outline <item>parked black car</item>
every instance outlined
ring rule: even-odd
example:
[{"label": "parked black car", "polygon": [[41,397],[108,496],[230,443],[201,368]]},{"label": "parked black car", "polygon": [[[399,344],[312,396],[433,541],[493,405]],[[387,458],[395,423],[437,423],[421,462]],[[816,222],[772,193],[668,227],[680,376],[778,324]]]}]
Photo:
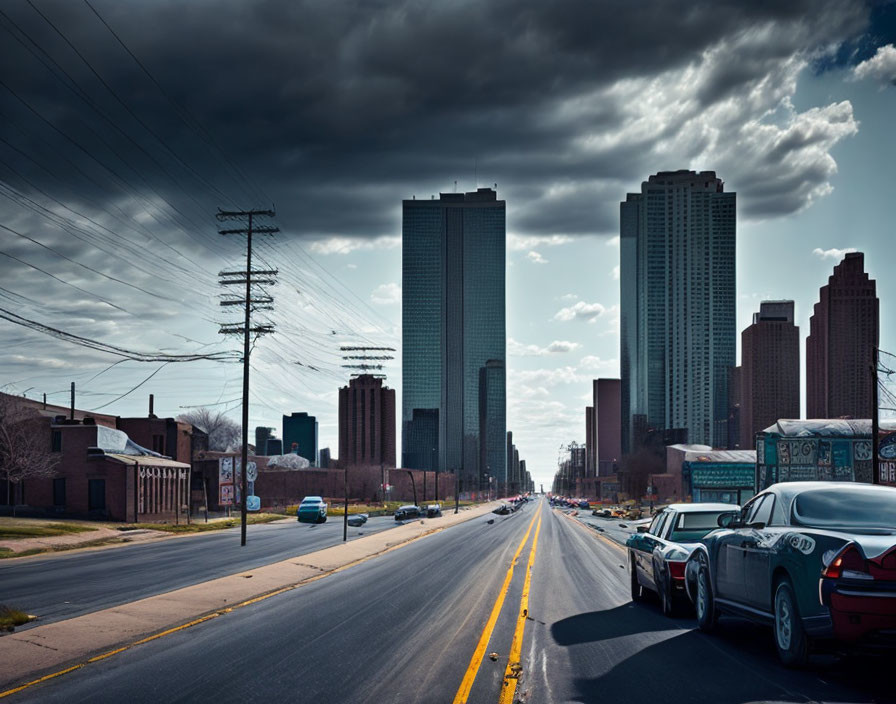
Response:
[{"label": "parked black car", "polygon": [[426,508],[426,518],[438,517],[442,516],[441,505],[439,504],[429,504]]},{"label": "parked black car", "polygon": [[421,517],[421,508],[416,505],[409,504],[400,506],[395,512],[394,517],[396,521],[406,520]]}]

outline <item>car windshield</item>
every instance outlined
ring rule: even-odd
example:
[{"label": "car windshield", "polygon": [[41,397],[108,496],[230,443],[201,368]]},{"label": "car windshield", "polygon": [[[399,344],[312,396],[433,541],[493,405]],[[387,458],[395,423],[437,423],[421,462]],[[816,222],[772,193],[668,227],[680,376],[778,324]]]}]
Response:
[{"label": "car windshield", "polygon": [[805,491],[796,497],[792,510],[793,524],[821,528],[849,528],[861,532],[865,531],[876,532],[880,531],[896,532],[896,489],[869,486],[867,487],[853,487],[845,491],[836,487]]},{"label": "car windshield", "polygon": [[681,513],[669,537],[673,541],[693,541],[700,540],[707,534],[718,527],[718,517],[725,511],[713,511],[711,512],[693,512]]}]

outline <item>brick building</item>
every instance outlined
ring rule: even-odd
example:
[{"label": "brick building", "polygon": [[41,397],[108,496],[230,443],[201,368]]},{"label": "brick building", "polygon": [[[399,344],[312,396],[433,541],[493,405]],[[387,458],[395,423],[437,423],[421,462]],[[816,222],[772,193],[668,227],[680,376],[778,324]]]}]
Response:
[{"label": "brick building", "polygon": [[351,379],[349,385],[339,390],[339,463],[340,467],[377,466],[384,464],[393,468],[396,464],[396,406],[395,391],[385,386],[382,379],[366,374]]},{"label": "brick building", "polygon": [[806,417],[812,419],[848,417],[853,418],[868,418],[872,408],[872,395],[869,370],[872,360],[872,349],[879,344],[879,300],[876,294],[876,283],[864,270],[864,254],[856,252],[847,254],[835,268],[827,284],[820,289],[819,300],[810,319],[810,333],[806,342]]},{"label": "brick building", "polygon": [[798,418],[800,414],[800,387],[799,329],[794,323],[794,301],[762,301],[759,312],[753,315],[753,323],[742,332],[742,343],[740,377],[739,445],[743,449],[755,448],[755,434],[782,418]]}]

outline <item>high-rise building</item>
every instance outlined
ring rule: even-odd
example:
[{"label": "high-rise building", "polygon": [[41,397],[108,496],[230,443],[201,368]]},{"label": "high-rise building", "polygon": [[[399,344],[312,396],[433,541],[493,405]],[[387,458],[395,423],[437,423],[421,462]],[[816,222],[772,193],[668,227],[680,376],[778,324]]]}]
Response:
[{"label": "high-rise building", "polygon": [[402,467],[407,468],[434,471],[439,467],[439,409],[428,409],[414,408],[412,414],[411,419],[403,424],[403,437]]},{"label": "high-rise building", "polygon": [[385,386],[382,379],[369,374],[362,374],[350,380],[349,385],[339,390],[339,461],[341,467],[374,466],[383,465],[396,467],[395,407],[395,391]]},{"label": "high-rise building", "polygon": [[483,453],[500,466],[506,465],[505,431],[500,418],[487,419],[488,435],[483,438],[480,420],[481,372],[484,368],[489,408],[506,410],[505,382],[496,379],[504,376],[506,349],[505,302],[505,202],[497,200],[495,191],[487,187],[471,193],[443,193],[438,200],[403,200],[402,257],[403,290],[402,374],[403,378],[402,413],[403,455],[424,455],[430,448],[414,446],[416,434],[407,425],[413,422],[415,409],[438,409],[438,463],[441,470],[458,472],[461,491],[478,489],[487,470],[481,466]]},{"label": "high-rise building", "polygon": [[331,453],[329,447],[320,449],[319,453],[320,467],[326,469],[330,468],[331,457]]},{"label": "high-rise building", "polygon": [[500,360],[488,360],[484,366],[480,368],[479,391],[479,445],[480,453],[479,466],[500,485],[505,485],[508,480],[505,452],[506,432],[506,399],[504,362]]},{"label": "high-rise building", "polygon": [[753,323],[742,332],[740,385],[741,397],[739,417],[740,443],[742,449],[753,449],[755,433],[763,430],[781,419],[796,419],[800,417],[800,384],[799,329],[794,323],[794,301],[762,301],[759,312],[753,314]]},{"label": "high-rise building", "polygon": [[594,417],[594,406],[586,406],[585,413],[585,429],[586,464],[585,471],[587,476],[591,477],[597,475],[596,448],[595,435],[596,425]]},{"label": "high-rise building", "polygon": [[641,193],[628,194],[620,209],[620,256],[622,408],[622,452],[632,452],[634,415],[645,415],[647,427],[654,429],[688,428],[691,442],[721,447],[727,443],[728,371],[735,363],[735,268],[736,194],[724,192],[723,182],[712,172],[681,171],[657,173],[641,184]]},{"label": "high-rise building", "polygon": [[315,416],[310,416],[307,412],[294,412],[290,416],[284,415],[282,425],[283,453],[295,453],[308,460],[312,466],[318,466],[318,423]]},{"label": "high-rise building", "polygon": [[621,379],[595,379],[593,383],[593,393],[594,415],[595,459],[597,472],[595,476],[608,476],[615,473],[622,456],[621,445]]},{"label": "high-rise building", "polygon": [[864,254],[856,252],[847,254],[835,267],[827,285],[821,287],[819,300],[810,319],[810,331],[806,344],[806,410],[808,418],[869,418],[873,404],[870,372],[873,350],[879,343],[879,300],[876,294],[876,283],[864,270]]},{"label": "high-rise building", "polygon": [[740,430],[741,406],[742,401],[741,384],[741,366],[736,366],[729,369],[728,394],[728,425],[727,429],[728,437],[727,449],[748,449],[743,447],[741,443]]}]

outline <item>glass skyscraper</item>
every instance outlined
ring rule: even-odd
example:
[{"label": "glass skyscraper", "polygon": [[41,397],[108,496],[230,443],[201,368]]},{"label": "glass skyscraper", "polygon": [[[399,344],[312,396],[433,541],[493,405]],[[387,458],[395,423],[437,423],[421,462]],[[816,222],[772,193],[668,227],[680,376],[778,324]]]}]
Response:
[{"label": "glass skyscraper", "polygon": [[641,185],[641,193],[629,194],[620,209],[622,428],[623,453],[632,452],[635,418],[653,429],[687,429],[689,442],[725,447],[727,443],[728,370],[735,365],[736,329],[735,266],[736,194],[724,192],[723,183],[714,172],[681,171],[656,173]]},{"label": "glass skyscraper", "polygon": [[[491,466],[493,476],[500,476],[495,467],[506,467],[506,392],[505,259],[506,249],[505,202],[497,200],[495,190],[480,187],[476,192],[441,194],[439,200],[403,200],[402,421],[402,462],[406,467],[417,458],[432,457],[432,447],[415,447],[416,439],[426,436],[414,427],[416,409],[418,421],[433,416],[418,411],[438,410],[437,460],[440,471],[459,471],[463,491],[480,489],[481,479]],[[481,419],[480,408],[490,417]]]}]

